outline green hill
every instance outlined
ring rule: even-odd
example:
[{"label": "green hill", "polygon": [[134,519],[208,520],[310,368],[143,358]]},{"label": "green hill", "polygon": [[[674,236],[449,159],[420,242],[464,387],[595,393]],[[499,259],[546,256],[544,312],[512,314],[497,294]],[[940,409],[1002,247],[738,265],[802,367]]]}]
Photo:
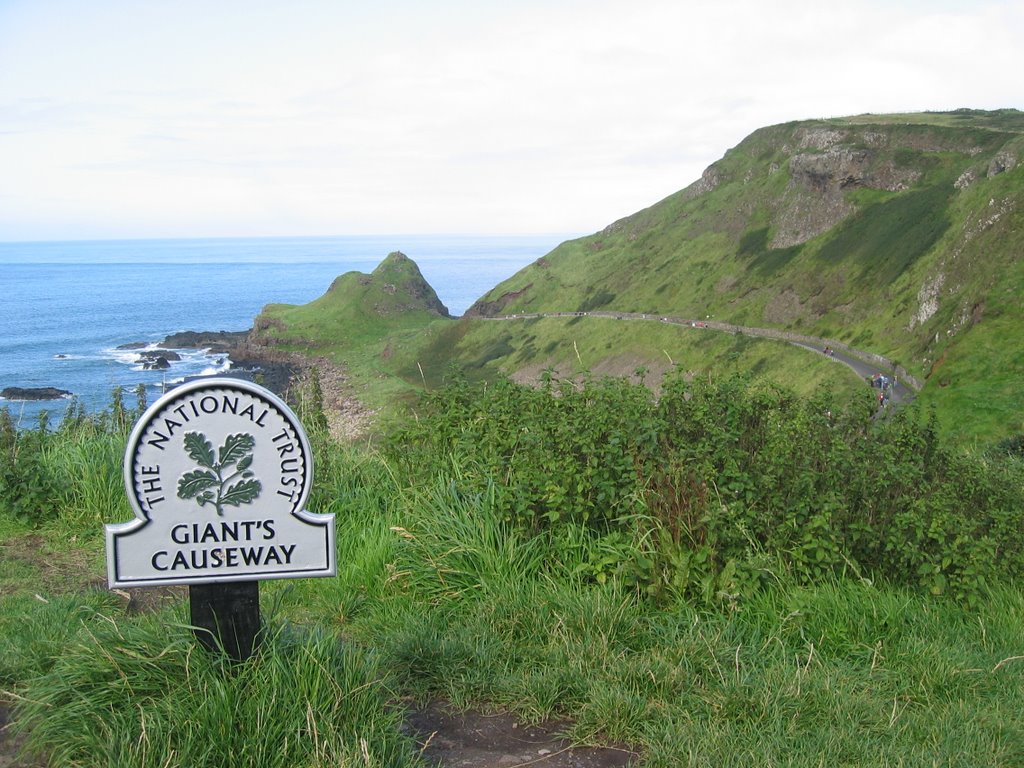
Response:
[{"label": "green hill", "polygon": [[[590,236],[566,242],[481,297],[461,320],[450,319],[411,262],[393,253],[371,276],[347,274],[323,297],[303,307],[269,306],[257,321],[255,336],[262,342],[328,355],[351,366],[372,393],[387,379],[387,394],[439,381],[452,364],[481,379],[502,374],[534,381],[543,370],[628,374],[642,368],[655,386],[661,373],[677,365],[696,373],[747,370],[806,391],[820,385],[854,388],[862,383],[849,369],[789,344],[658,323],[662,316],[780,331],[826,339],[887,358],[923,384],[918,401],[935,406],[943,427],[966,440],[991,440],[1022,432],[1024,364],[1024,172],[1024,112],[959,110],[945,113],[877,115],[787,123],[757,130],[683,190]],[[626,312],[652,322],[615,322]]]},{"label": "green hill", "polygon": [[416,264],[404,254],[396,251],[388,255],[372,273],[349,272],[336,278],[324,295],[305,305],[269,304],[257,317],[249,337],[249,347],[296,352],[312,356],[322,356],[351,370],[364,390],[360,396],[377,404],[409,389],[409,385],[392,373],[394,356],[400,356],[410,346],[417,347],[422,343],[424,329],[437,322],[454,322],[434,290],[424,278]]},{"label": "green hill", "polygon": [[740,325],[781,329],[841,341],[899,362],[925,383],[920,400],[937,405],[944,425],[967,436],[989,437],[1020,431],[1024,409],[1024,309],[1024,176],[1019,167],[1024,148],[1024,114],[1015,110],[959,112],[858,117],[789,123],[758,130],[707,169],[698,182],[650,207],[614,223],[594,235],[567,242],[483,296],[466,315],[476,317],[543,312],[599,310],[713,319]]},{"label": "green hill", "polygon": [[448,312],[413,261],[400,252],[393,252],[369,275],[353,271],[338,277],[323,296],[303,306],[272,304],[265,307],[254,323],[254,341],[270,345],[284,345],[293,344],[356,350],[368,342],[380,340],[389,333],[418,327],[439,317],[449,317]]}]

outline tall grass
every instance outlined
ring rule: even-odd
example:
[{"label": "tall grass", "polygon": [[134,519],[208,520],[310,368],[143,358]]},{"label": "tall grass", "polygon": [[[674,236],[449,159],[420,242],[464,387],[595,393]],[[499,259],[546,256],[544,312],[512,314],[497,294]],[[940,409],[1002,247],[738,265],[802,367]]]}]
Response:
[{"label": "tall grass", "polygon": [[1015,629],[1000,624],[1001,609],[1020,603],[1020,592],[1007,592],[979,615],[947,603],[935,606],[927,598],[851,582],[807,588],[784,587],[734,613],[702,612],[680,604],[659,611],[613,585],[574,586],[532,578],[498,600],[459,596],[429,612],[410,604],[407,613],[387,612],[389,626],[363,627],[422,699],[440,695],[461,705],[482,702],[516,711],[529,720],[565,715],[574,719],[569,734],[579,744],[625,742],[643,751],[645,766],[714,765],[1017,765],[1024,757],[1024,731],[1015,713],[1024,702],[1019,620]]},{"label": "tall grass", "polygon": [[123,476],[123,467],[126,438],[119,434],[80,435],[74,440],[57,441],[50,447],[48,459],[52,481],[58,493],[54,503],[60,507],[60,517],[64,524],[78,529],[103,531],[101,527],[104,522],[129,520],[133,514],[127,501]]},{"label": "tall grass", "polygon": [[401,712],[391,705],[396,681],[371,650],[344,644],[329,634],[299,632],[282,626],[273,631],[259,654],[237,667],[198,648],[188,627],[155,619],[127,622],[99,613],[81,616],[47,671],[31,680],[19,693],[17,728],[25,735],[28,754],[46,757],[53,765],[159,766],[178,765],[274,767],[315,766],[413,766],[417,754],[410,739],[400,734]]},{"label": "tall grass", "polygon": [[621,579],[589,580],[582,565],[602,555],[602,539],[579,532],[528,537],[503,520],[491,494],[459,495],[453,475],[410,490],[378,525],[393,532],[387,574],[364,572],[364,578],[377,580],[377,597],[345,626],[350,636],[379,649],[388,666],[401,671],[405,693],[421,701],[440,696],[461,706],[480,705],[512,709],[528,720],[570,716],[570,737],[582,744],[625,742],[642,751],[644,766],[715,765],[1017,765],[1024,757],[1024,728],[1014,711],[1024,704],[1024,670],[1021,622],[1024,594],[1012,586],[993,588],[975,608],[862,579],[826,579],[814,585],[800,585],[780,562],[770,584],[724,610],[699,608],[685,601],[653,602]]},{"label": "tall grass", "polygon": [[145,406],[144,391],[139,394],[138,410],[126,409],[120,391],[116,389],[111,410],[94,416],[88,416],[72,405],[56,430],[51,430],[45,411],[35,429],[17,431],[7,409],[0,407],[0,510],[7,517],[19,517],[33,526],[58,519],[63,525],[85,532],[95,529],[105,521],[124,520],[132,515],[125,495],[122,469],[127,435],[133,420]]},{"label": "tall grass", "polygon": [[407,527],[396,526],[393,530],[400,540],[395,556],[395,566],[400,574],[402,585],[435,605],[460,597],[475,597],[479,599],[503,599],[523,580],[535,578],[542,571],[548,551],[544,537],[528,535],[503,519],[492,484],[483,494],[468,497],[460,494],[455,483],[439,480],[416,495],[409,510]]}]

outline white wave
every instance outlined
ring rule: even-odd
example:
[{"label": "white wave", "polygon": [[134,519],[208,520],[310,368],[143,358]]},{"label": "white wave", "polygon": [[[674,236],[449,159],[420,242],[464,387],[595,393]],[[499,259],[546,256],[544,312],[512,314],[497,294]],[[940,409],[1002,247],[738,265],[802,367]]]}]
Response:
[{"label": "white wave", "polygon": [[231,364],[229,360],[223,363],[224,364],[213,366],[209,366],[203,369],[198,375],[203,376],[213,376],[231,369]]},{"label": "white wave", "polygon": [[158,348],[154,345],[149,345],[144,347],[129,349],[107,348],[100,350],[100,357],[111,360],[126,365],[131,366],[133,370],[142,370],[140,359],[140,353],[145,352],[154,351]]},{"label": "white wave", "polygon": [[[131,349],[105,348],[100,353],[103,359],[107,359],[124,366],[135,376],[148,380],[151,385],[166,388],[171,387],[196,377],[217,375],[231,369],[231,361],[224,352],[213,352],[209,349],[179,348],[162,347],[158,340]],[[154,359],[157,355],[170,355],[179,359],[168,359],[168,368],[147,368],[146,364]]]}]

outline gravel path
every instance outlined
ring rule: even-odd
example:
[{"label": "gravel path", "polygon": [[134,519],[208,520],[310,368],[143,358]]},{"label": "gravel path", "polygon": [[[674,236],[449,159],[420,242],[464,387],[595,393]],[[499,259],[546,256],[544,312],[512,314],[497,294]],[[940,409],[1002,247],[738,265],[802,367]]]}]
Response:
[{"label": "gravel path", "polygon": [[800,335],[775,329],[732,325],[711,320],[694,320],[654,313],[592,312],[579,312],[529,313],[477,318],[482,320],[503,321],[558,317],[591,317],[629,321],[656,322],[703,330],[736,333],[784,341],[821,355],[827,347],[830,351],[828,357],[849,367],[864,379],[882,374],[894,380],[889,392],[889,403],[898,404],[910,402],[922,385],[894,362],[872,352],[852,348],[840,342],[823,338]]}]

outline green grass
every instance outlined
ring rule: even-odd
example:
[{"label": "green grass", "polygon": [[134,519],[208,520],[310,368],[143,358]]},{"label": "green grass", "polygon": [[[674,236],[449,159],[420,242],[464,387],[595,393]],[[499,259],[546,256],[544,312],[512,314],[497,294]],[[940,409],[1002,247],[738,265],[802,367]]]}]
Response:
[{"label": "green grass", "polygon": [[[993,635],[986,622],[998,621],[998,615],[966,616],[953,609],[932,614],[918,599],[859,586],[780,592],[736,615],[704,615],[683,609],[654,613],[612,589],[573,589],[523,580],[524,586],[501,602],[479,600],[457,614],[437,612],[413,619],[414,625],[391,638],[386,651],[415,676],[426,695],[440,695],[466,703],[482,700],[516,708],[528,717],[572,714],[572,735],[583,744],[613,739],[644,747],[645,765],[814,765],[930,765],[952,759],[962,765],[1012,765],[1023,757],[1024,735],[1013,713],[1020,704],[1020,669],[1013,669],[1014,633]],[[878,618],[902,622],[898,631]],[[875,622],[861,618],[854,610],[866,611]],[[1008,601],[1019,607],[1019,594]]]},{"label": "green grass", "polygon": [[529,719],[568,715],[575,719],[571,734],[583,744],[615,739],[643,747],[647,765],[747,765],[756,754],[760,765],[819,765],[822,761],[855,765],[1012,765],[1024,755],[1024,732],[1013,713],[1022,703],[1024,665],[1018,660],[1022,595],[1017,589],[996,589],[976,612],[905,592],[854,581],[801,588],[781,583],[729,612],[701,612],[680,603],[656,608],[610,582],[602,586],[572,578],[580,551],[559,540],[531,544],[501,524],[488,500],[442,504],[437,487],[398,518],[388,598],[367,607],[347,630],[377,648],[400,669],[417,700],[440,695],[464,706],[483,702],[514,709]]},{"label": "green grass", "polygon": [[988,130],[1003,130],[1016,133],[1024,132],[1024,113],[1015,109],[1004,109],[989,111],[966,109],[959,109],[954,111],[944,112],[927,111],[923,112],[890,114],[886,115],[868,114],[838,119],[832,122],[843,124],[923,125],[931,125],[939,127],[968,128],[982,128]]},{"label": "green grass", "polygon": [[916,261],[927,253],[952,224],[944,213],[953,190],[953,178],[942,178],[941,182],[920,190],[899,195],[864,208],[838,229],[835,235],[825,243],[818,253],[818,258],[831,265],[848,258],[857,264],[858,270],[855,276],[858,287],[870,290],[874,286],[891,284]]},{"label": "green grass", "polygon": [[1012,320],[994,319],[969,331],[970,347],[959,345],[952,347],[935,368],[932,378],[934,385],[922,392],[921,403],[935,408],[945,430],[959,440],[984,445],[984,441],[977,440],[979,435],[1010,435],[1024,433],[1024,393],[1020,386],[1024,370],[1024,360],[1021,356],[1021,344],[1015,339],[1016,325]]},{"label": "green grass", "polygon": [[[853,577],[797,586],[784,562],[764,561],[769,585],[713,608],[674,599],[648,600],[615,574],[614,561],[633,545],[573,525],[532,534],[508,523],[495,495],[456,492],[466,468],[453,460],[429,482],[411,481],[393,462],[366,450],[318,445],[318,475],[310,509],[337,515],[339,575],[335,578],[266,583],[262,598],[270,636],[261,654],[237,667],[199,649],[187,626],[183,604],[140,615],[127,615],[121,596],[88,586],[98,574],[103,546],[94,524],[122,513],[103,508],[111,467],[74,480],[68,517],[27,523],[0,513],[4,553],[47,552],[43,559],[0,559],[0,685],[33,754],[48,756],[54,765],[416,766],[417,749],[399,728],[404,708],[440,696],[458,706],[509,709],[525,721],[566,716],[571,737],[581,745],[623,741],[642,753],[642,766],[751,765],[1010,766],[1024,761],[1022,627],[1024,592],[1015,584],[993,585],[973,607]],[[64,439],[67,456],[115,453],[116,437],[81,435]],[[51,569],[58,560],[80,560],[78,581]],[[612,564],[606,580],[593,578],[598,563]]]}]

